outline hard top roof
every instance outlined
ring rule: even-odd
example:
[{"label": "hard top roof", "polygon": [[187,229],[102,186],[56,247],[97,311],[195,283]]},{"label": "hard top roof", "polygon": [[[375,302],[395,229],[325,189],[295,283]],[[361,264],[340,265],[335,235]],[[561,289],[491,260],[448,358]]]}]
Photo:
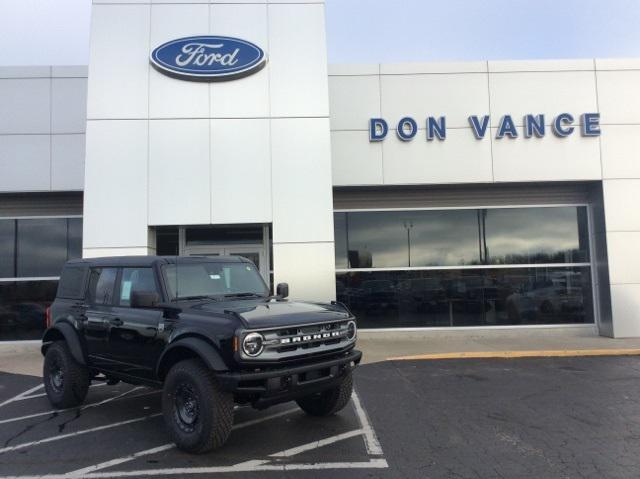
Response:
[{"label": "hard top roof", "polygon": [[100,267],[150,267],[156,264],[177,264],[200,263],[204,261],[217,263],[222,262],[228,263],[230,262],[234,263],[251,262],[247,259],[240,256],[214,256],[210,257],[206,256],[116,256],[112,257],[103,257],[79,259],[71,260],[66,263],[69,265],[82,265]]}]

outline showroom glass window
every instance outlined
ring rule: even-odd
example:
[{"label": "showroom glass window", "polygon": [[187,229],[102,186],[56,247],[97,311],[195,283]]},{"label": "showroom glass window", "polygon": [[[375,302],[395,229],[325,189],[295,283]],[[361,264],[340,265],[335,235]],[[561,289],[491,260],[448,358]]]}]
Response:
[{"label": "showroom glass window", "polygon": [[418,327],[593,323],[592,293],[587,211],[586,205],[557,207],[541,207],[345,212],[335,212],[336,284],[338,300],[348,305],[357,316],[361,327]]},{"label": "showroom glass window", "polygon": [[52,217],[48,218],[36,218],[0,219],[0,340],[39,339],[44,328],[44,311],[54,299],[61,270],[67,260],[82,257],[82,218],[78,217],[67,218]]}]

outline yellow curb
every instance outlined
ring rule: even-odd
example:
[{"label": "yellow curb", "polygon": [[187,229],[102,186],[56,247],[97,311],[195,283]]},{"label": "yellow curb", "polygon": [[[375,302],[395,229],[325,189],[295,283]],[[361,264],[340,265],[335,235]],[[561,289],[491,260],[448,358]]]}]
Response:
[{"label": "yellow curb", "polygon": [[445,353],[425,354],[387,358],[386,360],[428,360],[451,359],[471,359],[494,358],[516,358],[539,357],[564,357],[597,356],[623,356],[640,355],[640,349],[584,349],[582,350],[540,350],[518,351],[494,351],[472,352],[459,352]]}]

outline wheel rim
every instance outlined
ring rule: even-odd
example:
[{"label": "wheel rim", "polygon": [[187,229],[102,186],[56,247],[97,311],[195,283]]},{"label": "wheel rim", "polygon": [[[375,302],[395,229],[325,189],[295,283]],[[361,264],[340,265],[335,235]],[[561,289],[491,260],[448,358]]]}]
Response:
[{"label": "wheel rim", "polygon": [[181,383],[176,390],[174,402],[174,415],[177,421],[184,430],[190,431],[194,429],[199,417],[199,403],[198,398],[192,386],[186,383]]},{"label": "wheel rim", "polygon": [[61,392],[63,388],[64,382],[64,373],[58,361],[54,360],[50,368],[49,373],[49,381],[52,388],[55,392]]}]

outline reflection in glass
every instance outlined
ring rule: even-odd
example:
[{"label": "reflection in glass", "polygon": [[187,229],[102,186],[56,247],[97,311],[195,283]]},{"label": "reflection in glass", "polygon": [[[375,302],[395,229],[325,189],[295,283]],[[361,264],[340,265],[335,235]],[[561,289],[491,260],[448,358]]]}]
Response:
[{"label": "reflection in glass", "polygon": [[17,221],[17,277],[46,277],[59,276],[63,265],[67,259],[67,220],[63,218],[50,218],[46,219],[26,219]]},{"label": "reflection in glass", "polygon": [[487,264],[524,264],[589,262],[586,207],[540,207],[538,208],[521,208],[487,209],[484,221],[486,244],[485,256]]},{"label": "reflection in glass", "polygon": [[587,207],[532,207],[528,208],[512,208],[404,211],[379,211],[334,213],[336,256],[336,269],[462,266],[484,264],[528,264],[589,262]]},{"label": "reflection in glass", "polygon": [[23,340],[40,339],[45,328],[45,310],[55,298],[58,281],[21,281],[19,282],[0,282],[0,340]]},{"label": "reflection in glass", "polygon": [[348,268],[347,247],[347,240],[346,213],[334,213],[334,229],[335,251],[335,262],[336,268],[343,269]]},{"label": "reflection in glass", "polygon": [[590,271],[590,267],[560,268],[542,268],[473,269],[428,271],[422,270],[359,272],[338,273],[336,278],[337,300],[344,303],[355,313],[360,327],[416,327],[514,325],[575,323],[593,323]]},{"label": "reflection in glass", "polygon": [[67,255],[68,260],[80,258],[82,257],[82,218],[69,218],[68,220]]},{"label": "reflection in glass", "polygon": [[0,278],[10,278],[15,277],[15,220],[0,220]]}]

